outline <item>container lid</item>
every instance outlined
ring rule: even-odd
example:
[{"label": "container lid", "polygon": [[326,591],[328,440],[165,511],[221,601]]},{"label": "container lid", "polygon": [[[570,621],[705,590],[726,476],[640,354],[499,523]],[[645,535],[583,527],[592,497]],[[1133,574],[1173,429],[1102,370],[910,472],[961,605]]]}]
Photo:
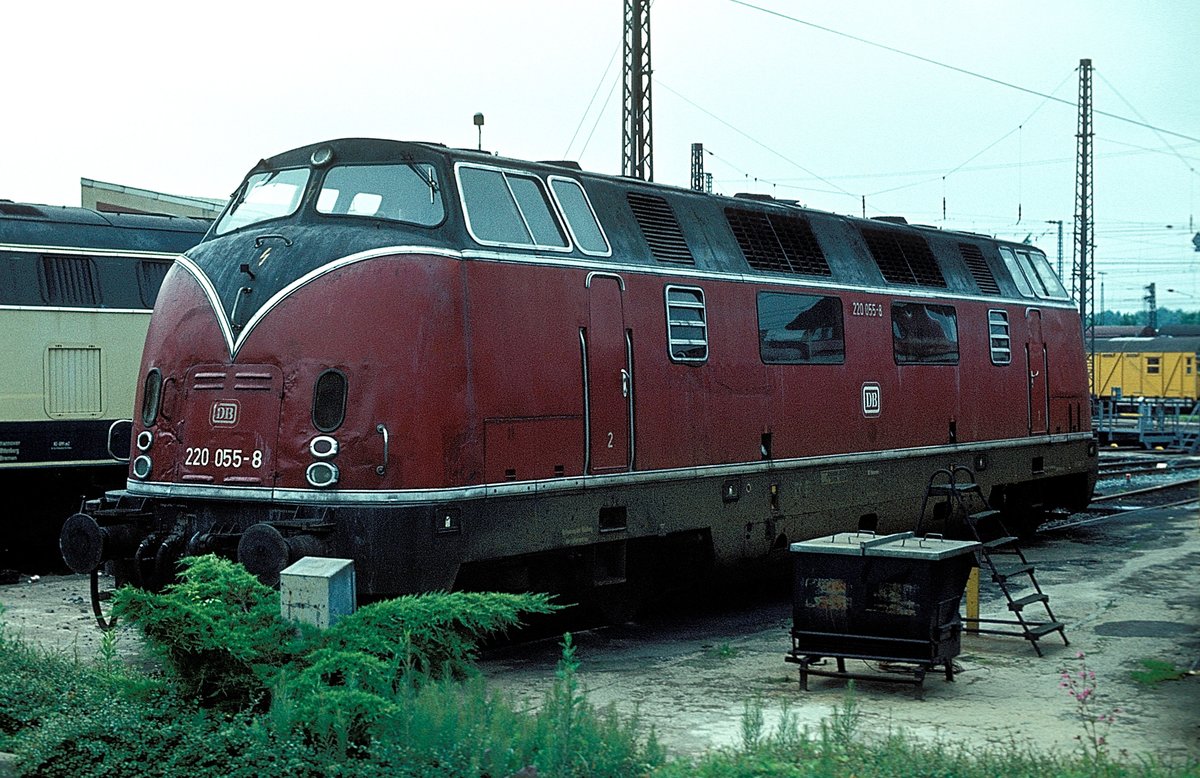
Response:
[{"label": "container lid", "polygon": [[939,560],[972,553],[982,545],[977,541],[948,540],[937,536],[917,537],[910,537],[900,538],[865,549],[866,556],[931,560]]},{"label": "container lid", "polygon": [[972,541],[947,540],[938,536],[915,537],[913,531],[880,536],[870,532],[845,532],[790,544],[789,550],[794,553],[828,554],[937,560],[974,552],[982,544]]},{"label": "container lid", "polygon": [[865,548],[892,539],[913,536],[911,532],[880,536],[872,532],[859,531],[838,533],[790,544],[789,548],[792,553],[814,553],[862,556]]}]

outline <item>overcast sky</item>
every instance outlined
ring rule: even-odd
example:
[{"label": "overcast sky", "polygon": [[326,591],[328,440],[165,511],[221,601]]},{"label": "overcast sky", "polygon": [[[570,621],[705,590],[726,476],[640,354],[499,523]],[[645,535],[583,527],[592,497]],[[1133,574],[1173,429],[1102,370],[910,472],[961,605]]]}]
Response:
[{"label": "overcast sky", "polygon": [[[1192,245],[1200,194],[1200,9],[1193,0],[1158,2],[1007,0],[1003,2],[750,2],[806,24],[727,0],[656,0],[652,12],[654,168],[657,182],[688,185],[691,142],[703,142],[717,192],[759,191],[845,214],[882,215],[903,215],[911,221],[1034,241],[1057,260],[1057,228],[1046,221],[1064,220],[1067,274],[1071,265],[1079,59],[1094,60],[1094,108],[1154,125],[1164,133],[1098,114],[1095,118],[1096,257],[1108,308],[1138,310],[1145,283],[1158,282],[1160,307],[1200,307],[1200,256]],[[620,171],[622,0],[541,0],[342,3],[268,2],[114,3],[8,3],[0,27],[3,70],[0,196],[18,201],[78,205],[80,176],[184,195],[226,197],[257,159],[325,138],[371,136],[475,146],[474,112],[485,113],[484,148],[523,159],[577,159],[587,170]],[[1060,99],[1063,103],[844,37],[813,24]]]}]

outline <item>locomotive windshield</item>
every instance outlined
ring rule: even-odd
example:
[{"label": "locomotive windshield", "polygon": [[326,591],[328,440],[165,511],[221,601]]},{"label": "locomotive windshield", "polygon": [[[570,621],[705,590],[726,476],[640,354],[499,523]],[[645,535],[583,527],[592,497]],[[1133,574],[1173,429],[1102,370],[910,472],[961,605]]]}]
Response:
[{"label": "locomotive windshield", "polygon": [[316,206],[317,212],[326,214],[374,217],[429,226],[437,225],[444,219],[444,208],[439,181],[435,169],[429,164],[397,164],[393,165],[346,165],[331,168],[325,178]]},{"label": "locomotive windshield", "polygon": [[292,215],[298,209],[309,178],[309,170],[305,168],[256,173],[249,177],[215,225],[214,234],[221,235],[260,222]]}]

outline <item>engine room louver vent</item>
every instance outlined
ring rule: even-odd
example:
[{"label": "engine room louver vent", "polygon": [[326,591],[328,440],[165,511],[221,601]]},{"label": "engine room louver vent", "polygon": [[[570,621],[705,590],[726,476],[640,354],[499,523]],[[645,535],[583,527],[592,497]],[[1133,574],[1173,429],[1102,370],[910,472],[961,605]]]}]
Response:
[{"label": "engine room louver vent", "polygon": [[93,260],[87,257],[43,256],[41,264],[41,279],[43,296],[46,302],[53,306],[86,307],[96,307],[99,297]]},{"label": "engine room louver vent", "polygon": [[687,245],[670,205],[661,197],[634,192],[628,192],[627,200],[654,258],[664,262],[693,265],[694,259]]},{"label": "engine room louver vent", "polygon": [[137,268],[137,276],[140,298],[145,307],[152,309],[156,303],[158,292],[171,265],[171,261],[153,260],[139,260]]},{"label": "engine room louver vent", "polygon": [[725,214],[730,227],[749,265],[758,270],[785,272],[804,275],[830,276],[831,272],[820,246],[807,220],[797,216],[730,208],[726,208]]},{"label": "engine room louver vent", "polygon": [[1000,295],[1000,290],[980,248],[974,244],[960,243],[959,247],[961,255],[982,293],[992,295]]},{"label": "engine room louver vent", "polygon": [[947,284],[926,240],[920,235],[884,230],[860,228],[867,245],[882,274],[887,281],[898,284],[945,288]]}]

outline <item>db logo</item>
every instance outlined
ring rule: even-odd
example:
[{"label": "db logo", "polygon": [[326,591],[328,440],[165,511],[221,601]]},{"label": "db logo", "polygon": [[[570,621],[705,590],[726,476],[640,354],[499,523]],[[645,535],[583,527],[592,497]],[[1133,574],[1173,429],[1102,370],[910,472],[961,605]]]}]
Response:
[{"label": "db logo", "polygon": [[230,427],[234,426],[238,423],[239,413],[239,405],[237,401],[224,400],[226,401],[215,401],[211,407],[210,418],[212,426],[223,426]]},{"label": "db logo", "polygon": [[863,383],[861,390],[862,410],[864,416],[869,417],[879,416],[881,412],[881,393],[880,386],[873,382]]}]

